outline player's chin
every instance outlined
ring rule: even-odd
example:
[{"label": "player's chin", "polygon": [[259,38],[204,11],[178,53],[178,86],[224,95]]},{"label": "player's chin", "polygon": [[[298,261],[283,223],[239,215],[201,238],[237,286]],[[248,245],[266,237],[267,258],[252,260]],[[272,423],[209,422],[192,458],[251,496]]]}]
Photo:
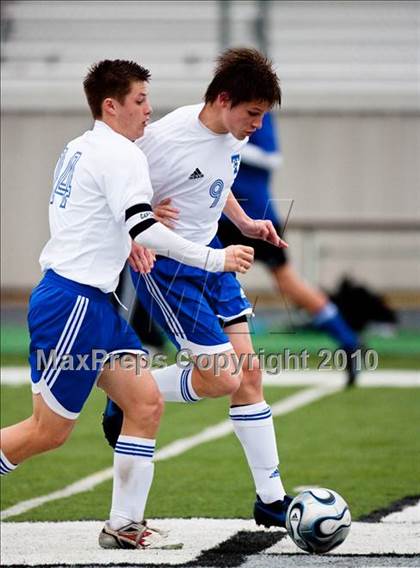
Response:
[{"label": "player's chin", "polygon": [[137,130],[136,139],[140,138],[144,135],[145,129],[145,128],[142,124]]}]

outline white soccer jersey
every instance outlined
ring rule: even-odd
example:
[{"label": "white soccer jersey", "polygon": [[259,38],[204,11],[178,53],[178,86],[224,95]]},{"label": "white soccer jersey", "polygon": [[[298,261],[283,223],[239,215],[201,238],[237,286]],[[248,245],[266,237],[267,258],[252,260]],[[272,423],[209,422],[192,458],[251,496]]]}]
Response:
[{"label": "white soccer jersey", "polygon": [[247,142],[248,138],[240,141],[231,134],[216,134],[203,125],[198,116],[204,105],[198,104],[179,108],[157,121],[146,127],[145,135],[135,142],[146,156],[149,164],[153,193],[152,206],[169,196],[172,200],[172,205],[180,210],[179,219],[175,224],[174,231],[187,239],[200,244],[208,244],[216,234],[219,220],[240,164],[240,150]]},{"label": "white soccer jersey", "polygon": [[63,277],[110,292],[116,289],[119,276],[130,252],[131,242],[125,220],[125,209],[140,203],[150,203],[152,192],[147,161],[144,155],[135,144],[100,121],[96,121],[93,130],[88,131],[68,144],[56,166],[49,210],[49,216],[51,237],[41,253],[40,262],[42,270],[52,269]]}]

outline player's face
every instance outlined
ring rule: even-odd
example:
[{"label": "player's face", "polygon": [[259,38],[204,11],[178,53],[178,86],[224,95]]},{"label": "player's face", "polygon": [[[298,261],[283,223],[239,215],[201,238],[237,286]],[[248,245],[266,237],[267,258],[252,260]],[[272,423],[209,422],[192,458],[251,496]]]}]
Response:
[{"label": "player's face", "polygon": [[145,128],[149,121],[152,112],[152,108],[148,98],[148,82],[134,81],[129,92],[126,96],[122,104],[117,102],[115,107],[119,130],[119,132],[131,140],[135,140],[143,136]]},{"label": "player's face", "polygon": [[241,103],[233,107],[228,103],[226,107],[223,110],[223,121],[225,126],[230,133],[238,139],[241,140],[250,135],[262,126],[263,115],[269,110],[270,104],[262,101],[252,101],[250,102]]}]

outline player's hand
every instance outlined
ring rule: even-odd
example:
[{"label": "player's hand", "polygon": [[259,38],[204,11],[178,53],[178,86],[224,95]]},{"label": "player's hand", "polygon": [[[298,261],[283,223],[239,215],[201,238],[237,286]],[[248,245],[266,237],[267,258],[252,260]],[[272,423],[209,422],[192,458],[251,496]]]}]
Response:
[{"label": "player's hand", "polygon": [[275,246],[282,248],[288,248],[288,245],[277,233],[272,222],[269,220],[256,220],[250,219],[247,223],[243,225],[240,229],[243,235],[249,238],[260,239],[266,241]]},{"label": "player's hand", "polygon": [[224,270],[227,272],[233,272],[246,273],[252,265],[254,256],[254,248],[242,245],[231,245],[225,249],[225,263]]},{"label": "player's hand", "polygon": [[171,205],[171,198],[165,198],[156,205],[153,209],[154,216],[157,220],[171,229],[174,227],[174,221],[179,220],[179,210]]},{"label": "player's hand", "polygon": [[134,241],[132,241],[132,246],[130,255],[128,259],[129,264],[134,271],[145,274],[150,273],[154,265],[156,259],[155,254],[152,250],[146,248],[140,245]]}]

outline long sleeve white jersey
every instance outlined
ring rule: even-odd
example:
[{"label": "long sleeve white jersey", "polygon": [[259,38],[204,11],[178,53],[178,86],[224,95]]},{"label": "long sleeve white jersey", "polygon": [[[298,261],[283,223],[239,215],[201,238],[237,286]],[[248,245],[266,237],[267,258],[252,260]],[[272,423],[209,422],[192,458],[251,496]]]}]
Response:
[{"label": "long sleeve white jersey", "polygon": [[130,236],[146,246],[165,249],[165,255],[182,259],[188,264],[201,267],[208,266],[208,270],[223,270],[224,253],[189,243],[179,237],[175,239],[173,233],[154,220],[150,204],[153,192],[150,181],[148,164],[143,152],[132,142],[112,129],[101,121],[95,121],[94,128],[69,143],[58,161],[54,175],[53,188],[50,199],[49,216],[51,236],[39,257],[42,270],[52,269],[63,277],[110,292],[116,289],[119,276],[130,252],[131,242]]},{"label": "long sleeve white jersey", "polygon": [[158,204],[162,199],[171,197],[172,205],[180,210],[179,219],[175,222],[174,231],[185,238],[196,243],[209,244],[217,232],[219,218],[224,208],[231,187],[239,169],[240,161],[240,151],[249,139],[238,140],[231,134],[217,134],[208,129],[198,118],[204,104],[199,104],[179,108],[146,127],[145,135],[135,142],[148,159],[153,190],[152,206]]}]

